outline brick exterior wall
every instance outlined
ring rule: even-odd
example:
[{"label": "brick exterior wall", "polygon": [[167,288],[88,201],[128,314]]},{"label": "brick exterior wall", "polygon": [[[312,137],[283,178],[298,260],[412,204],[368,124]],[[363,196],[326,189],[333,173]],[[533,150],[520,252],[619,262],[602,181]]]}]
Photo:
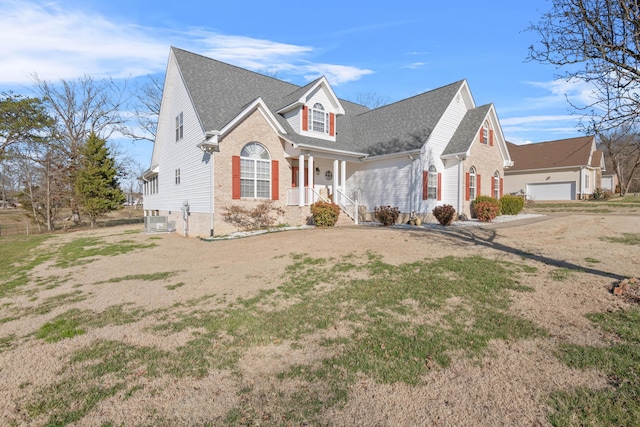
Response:
[{"label": "brick exterior wall", "polygon": [[[305,224],[307,216],[309,216],[309,207],[286,206],[287,188],[291,187],[291,166],[289,160],[284,157],[283,143],[260,112],[256,110],[238,124],[236,128],[219,140],[220,152],[214,153],[215,197],[214,202],[215,206],[214,227],[214,235],[224,235],[238,230],[235,225],[225,221],[223,217],[226,208],[232,205],[240,206],[250,209],[265,201],[265,199],[232,199],[232,156],[239,156],[243,147],[249,142],[257,142],[263,145],[268,150],[272,160],[277,160],[279,168],[279,200],[274,200],[272,204],[285,210],[285,214],[279,217],[277,223],[285,223],[292,226]],[[206,229],[208,233],[209,228],[207,216]]]},{"label": "brick exterior wall", "polygon": [[[478,189],[478,195],[487,196],[493,196],[493,188],[491,188],[491,178],[497,170],[500,174],[500,178],[504,179],[504,175],[503,160],[499,150],[497,140],[492,147],[489,143],[485,144],[480,142],[479,134],[477,135],[471,147],[470,156],[464,161],[464,172],[467,173],[472,166],[476,168],[476,173],[481,176],[481,188]],[[471,218],[471,206],[472,200],[463,202],[463,212]]]}]

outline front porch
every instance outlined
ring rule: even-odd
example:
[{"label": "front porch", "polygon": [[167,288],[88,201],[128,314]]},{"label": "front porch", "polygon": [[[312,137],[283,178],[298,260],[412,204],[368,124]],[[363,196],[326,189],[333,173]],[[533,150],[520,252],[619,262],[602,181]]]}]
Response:
[{"label": "front porch", "polygon": [[358,201],[352,199],[346,195],[347,160],[338,160],[322,159],[318,162],[314,161],[314,157],[310,155],[301,155],[296,159],[291,159],[291,187],[287,188],[286,199],[287,206],[308,206],[319,201],[332,202],[338,205],[345,214],[358,224]]}]

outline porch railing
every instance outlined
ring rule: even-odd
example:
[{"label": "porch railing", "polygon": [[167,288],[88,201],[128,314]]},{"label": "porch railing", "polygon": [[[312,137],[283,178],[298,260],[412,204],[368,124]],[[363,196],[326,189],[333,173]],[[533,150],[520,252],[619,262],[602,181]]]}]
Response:
[{"label": "porch railing", "polygon": [[334,193],[334,203],[340,206],[343,211],[351,218],[352,218],[355,224],[358,224],[358,202],[351,199],[338,188]]},{"label": "porch railing", "polygon": [[[358,224],[358,203],[347,196],[338,188],[335,193],[333,202],[337,204],[347,216],[354,220],[355,224]],[[330,200],[320,194],[316,189],[312,188],[306,187],[304,193],[304,197],[305,199],[303,205],[307,206],[321,200],[325,202],[330,202]],[[287,206],[300,206],[300,192],[299,188],[287,188]]]},{"label": "porch railing", "polygon": [[[303,205],[307,206],[316,202],[320,200],[327,202],[329,202],[329,200],[321,195],[318,191],[313,188],[306,187],[304,193],[304,200]],[[300,193],[299,188],[293,187],[295,188],[287,188],[287,205],[292,206],[296,206],[300,205]]]}]

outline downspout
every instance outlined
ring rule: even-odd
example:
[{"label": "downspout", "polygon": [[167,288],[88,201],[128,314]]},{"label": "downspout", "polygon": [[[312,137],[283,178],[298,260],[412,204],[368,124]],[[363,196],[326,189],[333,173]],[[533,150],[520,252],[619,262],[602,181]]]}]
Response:
[{"label": "downspout", "polygon": [[410,159],[411,163],[411,167],[410,196],[410,202],[409,206],[410,218],[413,217],[415,197],[415,187],[414,189],[415,181],[415,169],[414,167],[415,159],[412,154],[409,154],[408,157]]},{"label": "downspout", "polygon": [[458,215],[462,215],[462,206],[463,200],[462,202],[464,192],[460,190],[463,186],[464,181],[463,176],[463,171],[462,166],[465,159],[466,161],[466,156],[457,155],[456,158],[458,161],[458,175],[457,196],[457,200],[458,204],[457,209]]}]

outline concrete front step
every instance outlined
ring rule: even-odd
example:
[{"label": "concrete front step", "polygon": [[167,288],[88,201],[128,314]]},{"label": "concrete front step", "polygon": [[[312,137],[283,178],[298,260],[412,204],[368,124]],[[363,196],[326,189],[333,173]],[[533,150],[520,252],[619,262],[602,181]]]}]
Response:
[{"label": "concrete front step", "polygon": [[349,217],[345,212],[341,211],[335,226],[339,227],[340,226],[346,226],[353,225],[355,224],[354,220]]}]

